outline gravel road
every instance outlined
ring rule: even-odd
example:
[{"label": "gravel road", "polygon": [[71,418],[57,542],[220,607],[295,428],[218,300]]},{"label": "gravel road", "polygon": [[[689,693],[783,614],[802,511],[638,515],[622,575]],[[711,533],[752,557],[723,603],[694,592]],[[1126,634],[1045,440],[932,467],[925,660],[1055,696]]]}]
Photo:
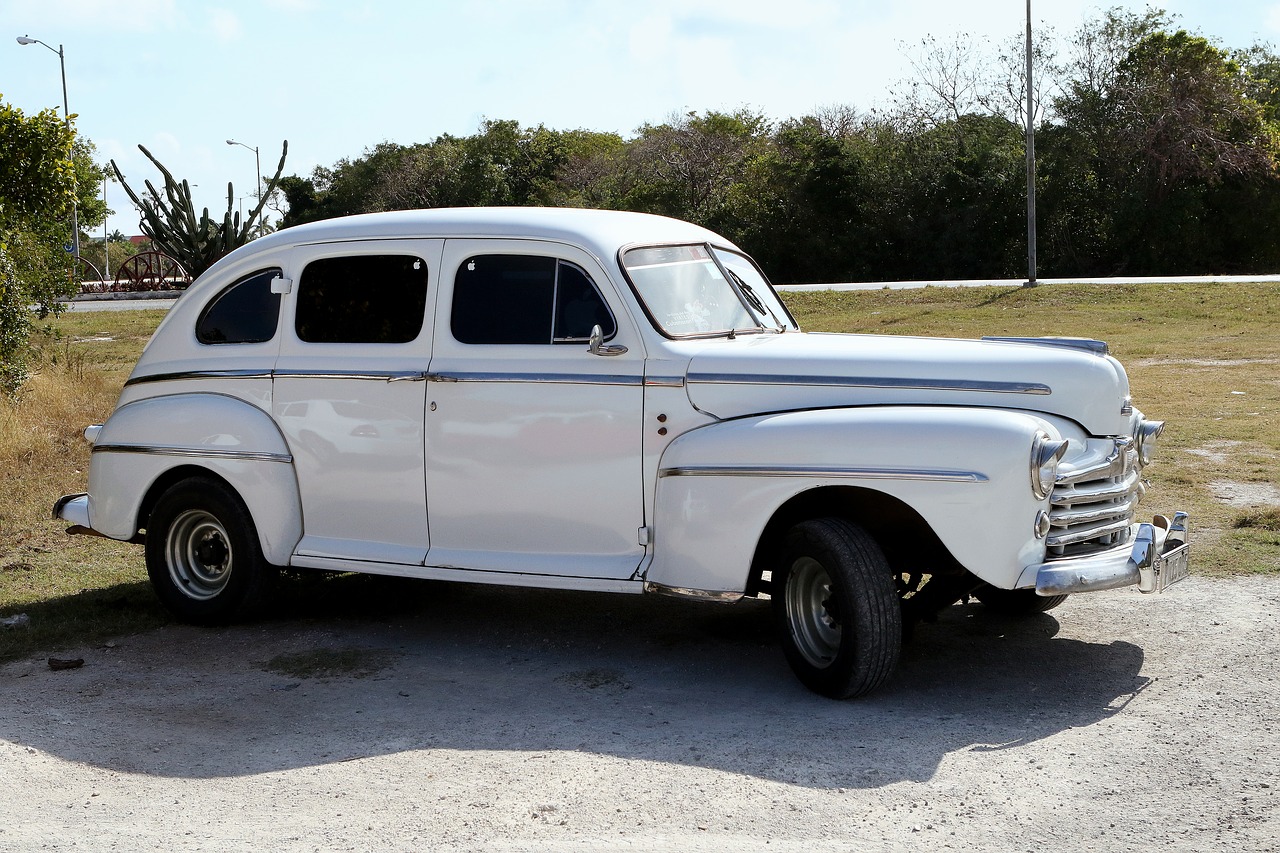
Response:
[{"label": "gravel road", "polygon": [[219,631],[177,626],[55,655],[85,659],[83,668],[52,672],[43,658],[0,666],[0,850],[123,850],[874,851],[878,850],[1265,851],[1280,849],[1280,578],[1209,580],[1193,577],[1158,597],[1122,591],[1076,596],[1054,612],[1015,622],[992,617],[979,605],[957,605],[915,633],[896,680],[871,698],[841,704],[809,694],[793,680],[772,637],[767,603],[718,606],[661,599],[419,583],[387,586],[386,603],[326,604],[324,618],[293,616]]}]

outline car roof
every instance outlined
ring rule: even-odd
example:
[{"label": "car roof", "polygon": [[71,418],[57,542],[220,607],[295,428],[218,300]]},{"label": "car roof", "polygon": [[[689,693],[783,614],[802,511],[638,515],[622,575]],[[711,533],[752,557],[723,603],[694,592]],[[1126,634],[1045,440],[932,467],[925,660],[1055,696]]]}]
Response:
[{"label": "car roof", "polygon": [[583,247],[603,260],[611,259],[624,245],[685,242],[711,242],[734,249],[731,242],[716,233],[696,225],[672,218],[635,212],[572,208],[518,207],[470,207],[425,209],[364,214],[323,220],[283,229],[255,240],[227,256],[216,267],[234,263],[251,254],[284,247],[337,241],[418,238],[519,238],[566,242]]}]

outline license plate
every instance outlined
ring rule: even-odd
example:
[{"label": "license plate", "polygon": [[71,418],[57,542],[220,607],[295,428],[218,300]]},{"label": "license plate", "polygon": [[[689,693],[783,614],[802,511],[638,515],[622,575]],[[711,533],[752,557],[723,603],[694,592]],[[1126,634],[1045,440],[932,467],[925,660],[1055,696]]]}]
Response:
[{"label": "license plate", "polygon": [[1161,592],[1173,584],[1186,578],[1189,574],[1189,542],[1156,557],[1153,564],[1153,569],[1155,576],[1155,592]]}]

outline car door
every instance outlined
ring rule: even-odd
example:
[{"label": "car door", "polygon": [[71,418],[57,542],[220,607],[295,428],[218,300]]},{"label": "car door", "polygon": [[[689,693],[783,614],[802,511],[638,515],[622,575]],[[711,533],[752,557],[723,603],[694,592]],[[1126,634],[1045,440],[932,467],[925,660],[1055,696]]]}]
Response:
[{"label": "car door", "polygon": [[[445,243],[427,401],[427,487],[431,533],[428,566],[587,578],[626,579],[634,575],[645,554],[641,470],[644,352],[637,332],[604,271],[588,253],[563,244],[512,240],[449,240]],[[592,327],[599,325],[605,340],[595,353],[588,351]]]},{"label": "car door", "polygon": [[294,457],[303,511],[303,536],[296,549],[295,564],[339,568],[338,560],[422,566],[429,544],[426,512],[423,419],[432,327],[427,318],[442,241],[361,241],[298,248],[290,259],[291,296],[274,376],[273,410]]}]

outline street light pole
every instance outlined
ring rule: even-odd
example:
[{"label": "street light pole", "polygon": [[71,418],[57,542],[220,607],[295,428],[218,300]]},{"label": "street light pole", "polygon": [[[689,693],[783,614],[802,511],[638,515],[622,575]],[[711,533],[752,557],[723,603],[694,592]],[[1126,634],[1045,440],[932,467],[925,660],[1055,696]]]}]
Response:
[{"label": "street light pole", "polygon": [[[64,122],[69,132],[71,128],[67,94],[65,66],[65,55],[61,43],[56,50],[43,41],[25,36],[16,38],[18,45],[40,44],[58,55],[60,62],[62,89],[64,100]],[[80,254],[80,247],[78,227],[78,202],[77,197],[73,195],[72,228],[72,247],[73,255],[78,261]]]},{"label": "street light pole", "polygon": [[1027,0],[1026,7],[1027,16],[1026,21],[1026,150],[1027,196],[1028,270],[1027,287],[1033,287],[1037,285],[1036,277],[1037,269],[1036,244],[1037,240],[1036,229],[1035,160],[1032,33],[1031,12],[1031,0]]},{"label": "street light pole", "polygon": [[227,139],[225,144],[232,145],[237,145],[253,151],[255,155],[255,165],[257,172],[256,190],[258,202],[261,202],[262,195],[261,169],[260,165],[259,150],[257,146],[250,146],[246,144],[229,139]]},{"label": "street light pole", "polygon": [[[110,268],[109,257],[109,240],[107,218],[104,214],[103,226],[104,269],[100,271],[105,280]],[[108,209],[107,204],[107,183],[108,179],[105,173],[103,175],[103,199],[104,211]]]}]

